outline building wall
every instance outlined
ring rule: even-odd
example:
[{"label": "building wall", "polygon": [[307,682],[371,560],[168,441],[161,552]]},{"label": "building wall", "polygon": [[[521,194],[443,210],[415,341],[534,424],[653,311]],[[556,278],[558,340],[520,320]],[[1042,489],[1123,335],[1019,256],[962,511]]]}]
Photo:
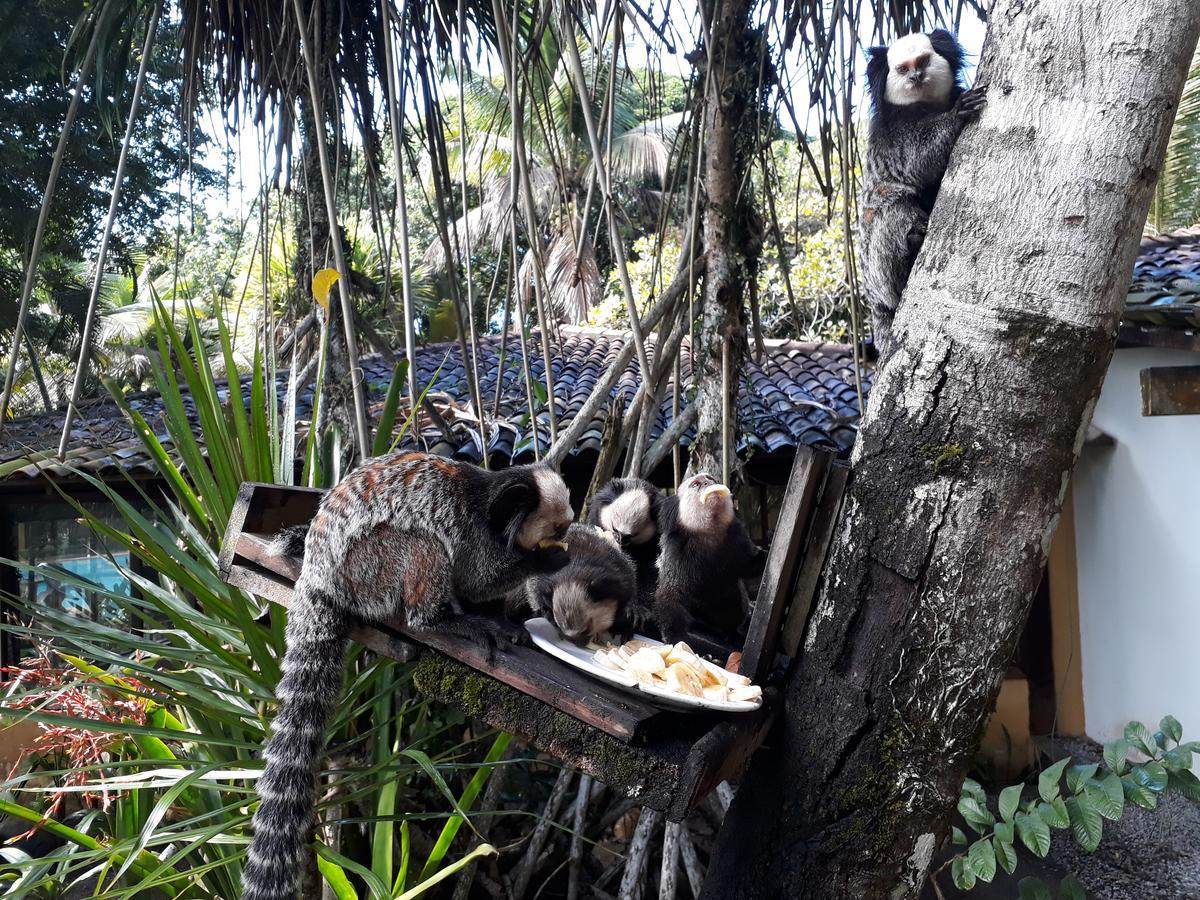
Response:
[{"label": "building wall", "polygon": [[1074,482],[1078,590],[1086,731],[1100,742],[1120,737],[1126,721],[1139,719],[1154,727],[1164,714],[1174,714],[1193,738],[1200,736],[1200,692],[1195,658],[1200,632],[1200,446],[1200,416],[1141,417],[1139,372],[1149,366],[1200,365],[1200,356],[1191,353],[1138,348],[1117,350],[1095,413],[1094,424],[1115,438],[1115,447],[1085,447]]}]

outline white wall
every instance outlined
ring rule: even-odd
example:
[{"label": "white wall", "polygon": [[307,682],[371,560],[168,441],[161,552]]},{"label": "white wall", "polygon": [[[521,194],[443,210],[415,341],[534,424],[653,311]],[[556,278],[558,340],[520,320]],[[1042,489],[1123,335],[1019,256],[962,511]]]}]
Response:
[{"label": "white wall", "polygon": [[1200,737],[1200,473],[1200,416],[1141,417],[1139,371],[1149,366],[1200,365],[1200,355],[1180,351],[1117,349],[1095,413],[1094,424],[1116,438],[1115,447],[1084,447],[1074,483],[1081,639],[1086,730],[1093,739],[1104,741],[1119,737],[1127,720],[1140,719],[1154,728],[1164,714],[1175,714],[1193,740]]}]

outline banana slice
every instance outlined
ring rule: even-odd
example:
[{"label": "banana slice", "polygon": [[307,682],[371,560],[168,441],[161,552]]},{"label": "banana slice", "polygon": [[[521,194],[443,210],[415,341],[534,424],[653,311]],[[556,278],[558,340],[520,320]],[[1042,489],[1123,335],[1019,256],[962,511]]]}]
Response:
[{"label": "banana slice", "polygon": [[719,701],[723,702],[728,700],[729,691],[723,684],[716,686],[707,686],[703,688],[702,695],[704,699],[712,701]]},{"label": "banana slice", "polygon": [[609,670],[621,671],[622,667],[619,663],[614,662],[611,657],[609,652],[603,649],[597,649],[593,656],[593,660],[599,665]]},{"label": "banana slice", "polygon": [[728,699],[732,701],[757,701],[761,699],[762,693],[761,687],[756,685],[745,685],[747,686],[730,687],[728,694]]},{"label": "banana slice", "polygon": [[675,663],[667,668],[665,680],[668,687],[678,692],[691,696],[700,697],[703,693],[703,686],[697,672],[690,666],[684,663]]},{"label": "banana slice", "polygon": [[560,540],[550,539],[543,539],[537,545],[538,549],[544,549],[557,548],[564,551],[568,550],[568,544]]},{"label": "banana slice", "polygon": [[643,647],[635,652],[629,661],[629,667],[643,670],[652,675],[663,672],[666,668],[666,664],[661,654],[651,647]]}]

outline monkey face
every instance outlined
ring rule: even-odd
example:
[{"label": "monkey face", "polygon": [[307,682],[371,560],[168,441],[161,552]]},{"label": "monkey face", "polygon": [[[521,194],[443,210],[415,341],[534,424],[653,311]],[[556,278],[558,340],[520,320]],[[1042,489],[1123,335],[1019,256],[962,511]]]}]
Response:
[{"label": "monkey face", "polygon": [[698,473],[685,481],[679,488],[680,522],[686,530],[704,533],[723,532],[735,515],[730,489],[707,473]]},{"label": "monkey face", "polygon": [[935,50],[929,36],[923,33],[905,35],[887,48],[887,62],[888,68],[885,97],[887,102],[896,105],[909,105],[918,103],[943,104],[948,102],[955,84],[955,76],[949,61]]},{"label": "monkey face", "polygon": [[634,545],[646,544],[655,538],[657,531],[651,511],[650,498],[644,490],[634,489],[623,492],[600,512],[599,523],[601,528],[615,537],[619,546],[625,548]]},{"label": "monkey face", "polygon": [[547,541],[560,541],[575,518],[570,503],[569,490],[560,475],[546,467],[533,468],[533,476],[537,491],[537,505],[524,519],[517,534],[516,544],[525,550],[535,549]]},{"label": "monkey face", "polygon": [[571,642],[581,646],[598,639],[613,627],[619,607],[619,600],[611,594],[603,580],[590,582],[574,578],[561,580],[555,585],[551,604],[553,620],[560,632]]}]

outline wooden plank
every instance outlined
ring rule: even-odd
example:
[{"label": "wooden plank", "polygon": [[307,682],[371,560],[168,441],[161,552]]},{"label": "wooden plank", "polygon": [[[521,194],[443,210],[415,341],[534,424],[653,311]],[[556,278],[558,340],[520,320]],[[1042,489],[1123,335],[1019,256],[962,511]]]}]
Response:
[{"label": "wooden plank", "polygon": [[1193,328],[1170,327],[1125,321],[1121,323],[1118,333],[1117,347],[1152,347],[1166,349],[1175,349],[1193,352],[1200,352],[1200,334]]},{"label": "wooden plank", "polygon": [[779,651],[790,657],[796,656],[810,615],[838,518],[850,468],[848,463],[840,461],[834,463],[827,477],[812,523],[803,561],[782,631]]},{"label": "wooden plank", "polygon": [[1166,366],[1145,368],[1140,371],[1143,416],[1200,415],[1200,366]]},{"label": "wooden plank", "polygon": [[670,821],[680,821],[689,811],[722,782],[739,778],[755,752],[765,740],[774,721],[779,699],[777,689],[769,689],[765,692],[763,706],[755,713],[742,715],[719,724],[694,744],[680,777],[680,791],[673,805],[664,811]]},{"label": "wooden plank", "polygon": [[[384,655],[406,661],[415,658],[418,644],[426,646],[516,689],[624,741],[633,740],[644,723],[665,713],[661,708],[640,700],[634,695],[608,686],[532,647],[498,648],[490,659],[484,646],[462,637],[427,631],[415,632],[396,622],[388,622],[379,627],[360,626],[352,631],[351,638]],[[292,585],[289,579],[266,569],[234,562],[226,581],[286,607],[292,600]],[[258,540],[258,536],[243,536],[242,545],[247,537]],[[279,557],[268,559],[277,564]]]},{"label": "wooden plank", "polygon": [[806,447],[798,449],[785,493],[746,639],[740,672],[760,684],[773,665],[780,629],[788,599],[792,592],[797,565],[812,513],[832,457],[829,453]]},{"label": "wooden plank", "polygon": [[238,540],[245,531],[272,536],[285,526],[303,524],[311,521],[325,492],[319,489],[245,482],[241,486],[225,532],[219,557],[219,570],[223,576],[232,563]]}]

